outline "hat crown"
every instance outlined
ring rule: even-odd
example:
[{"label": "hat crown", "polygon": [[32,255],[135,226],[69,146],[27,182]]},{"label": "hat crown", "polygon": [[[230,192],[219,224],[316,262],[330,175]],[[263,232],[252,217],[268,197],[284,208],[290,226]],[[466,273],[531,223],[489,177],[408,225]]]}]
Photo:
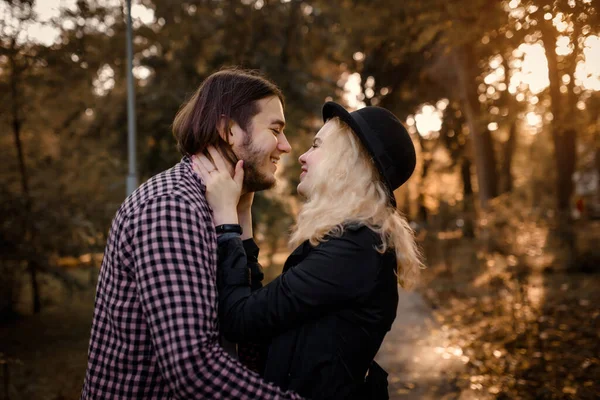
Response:
[{"label": "hat crown", "polygon": [[333,117],[338,117],[349,125],[373,158],[374,162],[389,190],[392,202],[395,206],[392,192],[408,180],[414,171],[416,164],[416,152],[411,138],[406,129],[393,113],[386,109],[373,106],[365,107],[349,113],[339,104],[332,102],[327,102],[323,107],[323,117],[325,121]]}]

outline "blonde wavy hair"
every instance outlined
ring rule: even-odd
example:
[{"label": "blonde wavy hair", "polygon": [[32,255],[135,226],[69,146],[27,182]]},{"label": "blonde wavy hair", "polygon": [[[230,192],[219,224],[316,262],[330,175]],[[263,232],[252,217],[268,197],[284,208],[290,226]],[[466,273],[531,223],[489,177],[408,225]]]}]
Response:
[{"label": "blonde wavy hair", "polygon": [[367,226],[380,235],[382,243],[375,249],[382,254],[392,248],[395,252],[397,263],[397,275],[399,284],[405,288],[413,287],[418,280],[420,269],[424,267],[422,257],[414,238],[414,232],[400,212],[389,203],[386,187],[369,154],[352,131],[350,127],[338,118],[333,118],[324,125],[323,129],[329,131],[320,146],[324,156],[320,160],[318,170],[310,171],[313,177],[309,197],[302,207],[290,239],[290,246],[296,247],[307,240],[314,246],[326,240],[326,236],[339,237],[344,233],[344,224],[357,223]]}]

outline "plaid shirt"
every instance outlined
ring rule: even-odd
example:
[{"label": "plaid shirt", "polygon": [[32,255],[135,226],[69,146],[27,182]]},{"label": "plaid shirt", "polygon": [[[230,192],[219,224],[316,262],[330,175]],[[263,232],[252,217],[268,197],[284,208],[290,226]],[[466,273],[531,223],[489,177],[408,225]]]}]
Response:
[{"label": "plaid shirt", "polygon": [[204,196],[205,188],[192,169],[190,160],[185,157],[179,164],[149,180],[127,198],[116,214],[108,239],[98,283],[88,356],[88,365],[81,400],[126,399],[301,399],[297,394],[283,391],[261,379],[257,374],[246,369],[223,350],[219,344],[216,276],[217,272],[217,248],[211,210]]}]

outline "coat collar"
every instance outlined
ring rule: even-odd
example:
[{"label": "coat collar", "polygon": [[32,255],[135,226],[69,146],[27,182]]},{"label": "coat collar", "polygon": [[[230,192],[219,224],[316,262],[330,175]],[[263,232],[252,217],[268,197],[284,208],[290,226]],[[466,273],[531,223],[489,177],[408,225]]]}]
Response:
[{"label": "coat collar", "polygon": [[[284,272],[293,266],[298,264],[309,254],[313,247],[307,239],[293,251],[285,262],[283,270]],[[357,222],[349,222],[344,224],[344,229],[346,230],[355,231],[361,228],[363,225]]]},{"label": "coat collar", "polygon": [[312,248],[308,240],[297,247],[290,255],[285,262],[283,270],[284,272],[290,268],[300,263],[310,252]]}]

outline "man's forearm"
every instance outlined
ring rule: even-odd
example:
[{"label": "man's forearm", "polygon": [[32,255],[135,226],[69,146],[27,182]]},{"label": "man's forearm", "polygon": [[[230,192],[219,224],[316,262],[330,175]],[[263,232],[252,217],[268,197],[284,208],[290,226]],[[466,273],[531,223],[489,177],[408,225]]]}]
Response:
[{"label": "man's forearm", "polygon": [[197,353],[191,353],[187,359],[180,359],[173,363],[174,369],[170,374],[166,374],[175,398],[180,399],[203,399],[212,398],[244,400],[257,399],[303,399],[298,395],[290,391],[285,391],[261,379],[258,374],[245,368],[237,361],[232,358],[215,342],[210,345],[201,346]]}]

